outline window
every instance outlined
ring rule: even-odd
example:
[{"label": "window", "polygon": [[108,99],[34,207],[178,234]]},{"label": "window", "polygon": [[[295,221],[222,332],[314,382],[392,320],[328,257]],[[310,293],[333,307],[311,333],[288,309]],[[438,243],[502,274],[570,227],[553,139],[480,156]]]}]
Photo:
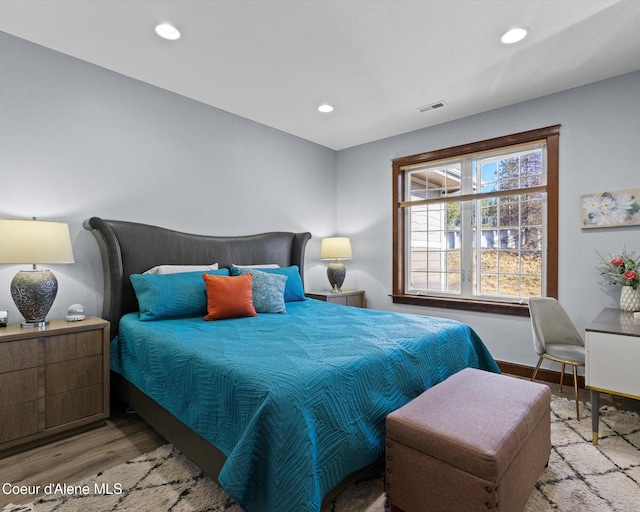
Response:
[{"label": "window", "polygon": [[557,296],[557,231],[558,149],[559,125],[461,146],[393,160],[394,231],[393,236],[394,302],[528,316],[527,298],[533,296]]}]

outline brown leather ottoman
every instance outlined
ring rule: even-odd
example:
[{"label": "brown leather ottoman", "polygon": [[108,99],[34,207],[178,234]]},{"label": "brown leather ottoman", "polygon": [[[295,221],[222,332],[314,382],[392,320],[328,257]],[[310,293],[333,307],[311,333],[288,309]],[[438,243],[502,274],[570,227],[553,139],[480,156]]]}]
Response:
[{"label": "brown leather ottoman", "polygon": [[408,512],[462,511],[466,512],[496,509],[500,512],[522,511],[550,455],[550,390],[546,385],[474,369],[466,368],[426,391],[408,404],[388,415],[386,422],[386,486],[387,498],[393,509]]}]

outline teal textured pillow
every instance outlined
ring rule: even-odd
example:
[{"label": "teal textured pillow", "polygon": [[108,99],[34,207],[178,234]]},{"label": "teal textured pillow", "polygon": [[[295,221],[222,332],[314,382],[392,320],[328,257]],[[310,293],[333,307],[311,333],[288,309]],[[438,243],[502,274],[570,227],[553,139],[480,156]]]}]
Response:
[{"label": "teal textured pillow", "polygon": [[[205,283],[202,278],[203,271],[168,274],[133,274],[129,276],[137,297],[140,311],[140,320],[146,321],[180,317],[203,315],[207,313],[207,299]],[[230,271],[226,269],[212,270],[204,273],[208,274],[228,276]]]},{"label": "teal textured pillow", "polygon": [[288,279],[287,276],[267,273],[253,268],[244,268],[236,267],[236,275],[241,275],[250,274],[253,276],[252,287],[252,295],[254,307],[257,313],[286,313],[285,299],[284,301],[286,283]]},{"label": "teal textured pillow", "polygon": [[[284,296],[285,302],[306,300],[304,293],[304,287],[299,272],[298,266],[294,265],[289,267],[273,268],[259,268],[260,272],[271,274],[283,275],[287,277]],[[241,267],[231,266],[231,275],[237,275]]]}]

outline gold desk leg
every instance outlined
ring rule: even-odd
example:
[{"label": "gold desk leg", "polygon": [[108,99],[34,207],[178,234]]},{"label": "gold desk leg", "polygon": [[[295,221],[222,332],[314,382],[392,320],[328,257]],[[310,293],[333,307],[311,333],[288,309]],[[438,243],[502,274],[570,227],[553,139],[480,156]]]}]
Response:
[{"label": "gold desk leg", "polygon": [[592,413],[592,439],[593,445],[598,446],[599,417],[599,413],[600,395],[599,391],[590,388],[590,393]]}]

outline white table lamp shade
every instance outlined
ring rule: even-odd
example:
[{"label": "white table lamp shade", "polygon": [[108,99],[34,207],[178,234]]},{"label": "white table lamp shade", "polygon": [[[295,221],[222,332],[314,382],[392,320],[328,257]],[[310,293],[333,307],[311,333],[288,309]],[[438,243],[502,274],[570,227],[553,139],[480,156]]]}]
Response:
[{"label": "white table lamp shade", "polygon": [[352,259],[352,251],[350,241],[350,239],[346,237],[331,237],[322,239],[320,254],[320,258],[324,260],[327,259]]},{"label": "white table lamp shade", "polygon": [[74,261],[68,224],[64,223],[34,220],[0,219],[0,264],[40,264],[73,263]]}]

